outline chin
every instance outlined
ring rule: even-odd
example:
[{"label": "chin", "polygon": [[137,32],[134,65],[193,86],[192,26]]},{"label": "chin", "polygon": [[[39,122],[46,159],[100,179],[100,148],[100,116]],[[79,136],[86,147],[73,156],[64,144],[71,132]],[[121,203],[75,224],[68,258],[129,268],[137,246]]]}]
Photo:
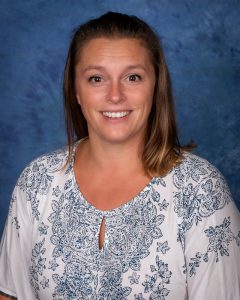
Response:
[{"label": "chin", "polygon": [[136,142],[140,140],[140,137],[136,135],[124,134],[113,134],[111,135],[107,135],[103,137],[104,140],[109,143],[116,144],[123,144],[127,143]]}]

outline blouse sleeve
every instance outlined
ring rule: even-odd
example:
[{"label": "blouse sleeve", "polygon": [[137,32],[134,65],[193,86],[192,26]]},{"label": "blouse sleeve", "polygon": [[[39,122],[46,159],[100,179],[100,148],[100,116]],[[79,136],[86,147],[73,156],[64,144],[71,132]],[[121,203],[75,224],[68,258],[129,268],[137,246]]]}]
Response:
[{"label": "blouse sleeve", "polygon": [[187,203],[185,209],[185,213],[181,228],[184,239],[188,292],[189,300],[196,300],[200,299],[209,300],[240,300],[240,217],[239,212],[232,199],[227,184],[219,171],[209,164],[205,167],[200,165],[196,165],[194,170],[192,169],[188,179],[183,190],[183,197]]},{"label": "blouse sleeve", "polygon": [[29,280],[28,261],[31,256],[30,253],[32,231],[30,210],[28,206],[28,201],[26,200],[25,189],[18,183],[21,182],[21,177],[14,190],[10,204],[9,211],[0,246],[0,291],[4,294],[22,299],[29,299],[29,295],[31,291]]}]

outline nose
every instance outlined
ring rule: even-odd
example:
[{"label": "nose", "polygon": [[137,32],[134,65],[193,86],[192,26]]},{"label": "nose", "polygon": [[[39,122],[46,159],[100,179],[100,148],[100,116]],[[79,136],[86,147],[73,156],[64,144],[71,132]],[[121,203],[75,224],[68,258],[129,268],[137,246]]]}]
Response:
[{"label": "nose", "polygon": [[122,83],[117,81],[115,82],[111,82],[109,89],[108,97],[108,101],[113,103],[117,103],[122,101],[124,99],[123,90],[121,84]]}]

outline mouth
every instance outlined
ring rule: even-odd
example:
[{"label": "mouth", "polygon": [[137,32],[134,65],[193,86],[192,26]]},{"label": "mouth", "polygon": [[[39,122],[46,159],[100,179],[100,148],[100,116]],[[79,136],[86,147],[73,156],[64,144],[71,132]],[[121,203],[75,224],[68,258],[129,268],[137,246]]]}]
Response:
[{"label": "mouth", "polygon": [[111,112],[106,111],[102,112],[103,116],[110,118],[119,118],[117,119],[125,117],[130,114],[130,111],[126,111],[112,112]]}]

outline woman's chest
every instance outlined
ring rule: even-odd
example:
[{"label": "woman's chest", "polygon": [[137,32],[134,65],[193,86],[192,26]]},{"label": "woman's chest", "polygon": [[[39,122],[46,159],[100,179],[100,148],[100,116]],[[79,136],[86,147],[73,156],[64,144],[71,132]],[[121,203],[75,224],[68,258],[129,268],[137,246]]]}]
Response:
[{"label": "woman's chest", "polygon": [[66,299],[70,294],[72,299],[135,299],[134,297],[143,297],[138,299],[149,299],[150,295],[155,296],[162,293],[174,293],[173,286],[179,286],[179,290],[185,291],[185,276],[183,272],[184,260],[180,243],[177,242],[177,232],[170,228],[166,215],[157,213],[152,205],[148,203],[147,208],[120,216],[106,216],[104,243],[102,249],[99,249],[99,233],[102,217],[85,210],[77,214],[73,210],[69,211],[56,210],[56,215],[52,214],[39,224],[32,251],[30,270],[31,283],[40,299]]},{"label": "woman's chest", "polygon": [[[185,293],[184,257],[181,245],[177,240],[178,232],[170,197],[166,201],[166,197],[151,186],[147,188],[129,203],[109,212],[105,212],[98,210],[88,203],[79,195],[79,191],[65,185],[65,189],[57,188],[44,199],[39,199],[43,202],[39,207],[40,215],[39,220],[35,222],[32,243],[31,258],[29,267],[32,286],[39,299],[147,299],[151,297],[157,299],[162,294],[168,294],[168,299],[172,299],[169,294],[174,295],[176,291]],[[104,219],[104,236],[102,247],[99,247],[100,229]]]}]

